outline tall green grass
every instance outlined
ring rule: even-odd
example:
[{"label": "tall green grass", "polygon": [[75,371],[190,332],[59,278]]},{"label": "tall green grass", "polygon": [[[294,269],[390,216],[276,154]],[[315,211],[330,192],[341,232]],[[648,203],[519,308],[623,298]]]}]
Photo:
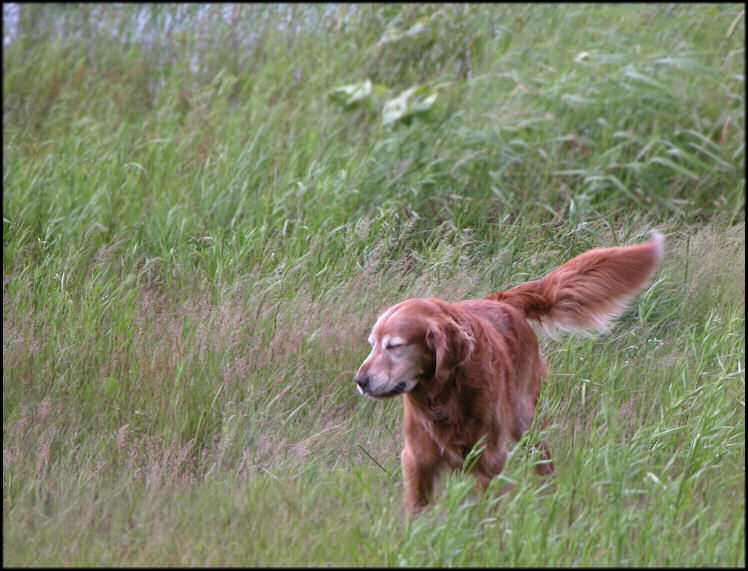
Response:
[{"label": "tall green grass", "polygon": [[[745,362],[744,13],[741,5],[374,5],[4,6],[3,95],[3,561],[5,565],[666,566],[745,566]],[[434,506],[412,519],[402,510],[401,403],[361,400],[351,378],[366,352],[365,336],[380,310],[406,297],[473,298],[539,276],[587,248],[642,241],[653,227],[668,235],[663,268],[607,337],[541,339],[551,369],[539,404],[558,471],[547,481],[532,475],[533,456],[517,445],[495,487],[508,480],[517,486],[509,494],[476,495],[470,478],[456,473],[443,479]],[[368,80],[389,90],[385,100],[415,86],[438,97],[426,113],[384,125],[381,101],[347,110],[327,96],[333,88]]]}]

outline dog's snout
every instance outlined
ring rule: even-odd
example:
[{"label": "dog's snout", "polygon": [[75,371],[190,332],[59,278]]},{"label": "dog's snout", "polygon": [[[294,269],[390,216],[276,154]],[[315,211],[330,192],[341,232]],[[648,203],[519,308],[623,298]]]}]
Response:
[{"label": "dog's snout", "polygon": [[354,376],[354,380],[360,393],[364,394],[366,388],[369,383],[369,379],[368,375],[359,372]]}]

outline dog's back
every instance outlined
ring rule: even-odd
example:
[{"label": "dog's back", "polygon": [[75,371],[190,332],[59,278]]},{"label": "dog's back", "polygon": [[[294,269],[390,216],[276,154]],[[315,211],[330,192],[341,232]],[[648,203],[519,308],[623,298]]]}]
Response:
[{"label": "dog's back", "polygon": [[498,335],[494,342],[499,343],[504,347],[508,358],[501,368],[505,371],[505,385],[499,388],[502,393],[498,403],[504,410],[500,415],[508,425],[509,433],[514,440],[519,440],[522,434],[532,423],[542,380],[548,375],[548,369],[545,361],[539,350],[537,338],[523,311],[507,303],[484,299],[455,302],[455,306],[473,313],[494,329]]}]

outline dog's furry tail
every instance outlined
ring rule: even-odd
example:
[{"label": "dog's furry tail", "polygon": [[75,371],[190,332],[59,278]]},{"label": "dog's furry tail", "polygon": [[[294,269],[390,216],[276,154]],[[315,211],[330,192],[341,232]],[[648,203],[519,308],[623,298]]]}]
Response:
[{"label": "dog's furry tail", "polygon": [[652,231],[652,238],[647,242],[636,245],[593,249],[573,258],[538,280],[525,283],[506,291],[490,294],[485,298],[506,303],[524,311],[526,317],[537,321],[551,334],[555,328],[586,332],[590,330],[607,331],[612,323],[627,307],[632,297],[647,285],[662,259],[664,251],[664,235]]}]

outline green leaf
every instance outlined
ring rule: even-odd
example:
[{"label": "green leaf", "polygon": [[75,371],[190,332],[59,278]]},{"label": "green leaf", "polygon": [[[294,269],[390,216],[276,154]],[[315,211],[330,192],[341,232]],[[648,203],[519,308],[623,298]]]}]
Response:
[{"label": "green leaf", "polygon": [[426,17],[420,17],[408,30],[404,31],[396,27],[387,28],[378,43],[380,45],[397,42],[403,40],[417,40],[433,31],[430,25],[430,19]]},{"label": "green leaf", "polygon": [[396,97],[386,102],[382,111],[382,121],[385,125],[412,118],[414,116],[428,113],[432,108],[437,99],[437,92],[432,92],[427,95],[425,93],[427,87],[413,87],[403,92]]},{"label": "green leaf", "polygon": [[663,157],[656,156],[649,160],[649,163],[655,163],[660,164],[688,177],[694,180],[698,180],[698,175],[686,168],[670,160]]},{"label": "green leaf", "polygon": [[364,82],[335,87],[328,92],[328,97],[333,101],[341,105],[347,110],[353,109],[363,105],[369,108],[374,108],[378,106],[382,98],[390,91],[386,86],[374,84],[367,78]]}]

